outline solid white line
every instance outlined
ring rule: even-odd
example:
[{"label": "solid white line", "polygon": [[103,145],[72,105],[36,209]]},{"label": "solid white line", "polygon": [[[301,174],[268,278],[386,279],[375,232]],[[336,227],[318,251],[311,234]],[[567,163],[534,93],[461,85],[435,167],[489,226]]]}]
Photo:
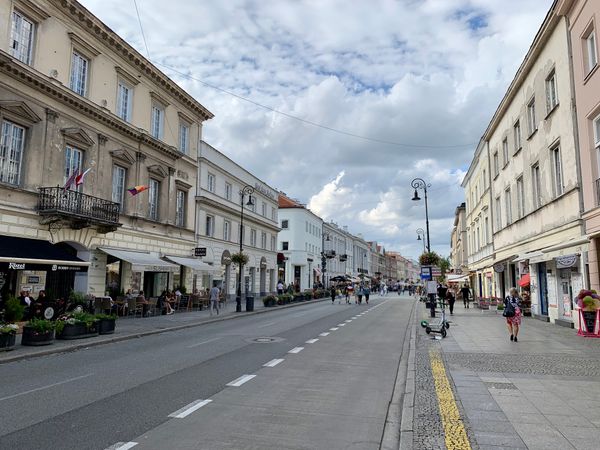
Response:
[{"label": "solid white line", "polygon": [[315,343],[320,339],[315,338],[313,339],[307,340],[306,342],[307,344],[311,344]]},{"label": "solid white line", "polygon": [[14,398],[42,390],[47,389],[64,384],[81,379],[86,378],[93,375],[93,373],[88,374],[72,378],[55,383],[37,388],[29,390],[16,394],[0,398],[0,401],[6,400]]},{"label": "solid white line", "polygon": [[303,347],[296,347],[291,350],[287,352],[289,353],[296,354],[300,352],[305,348]]},{"label": "solid white line", "polygon": [[270,322],[266,324],[262,325],[256,328],[262,328],[270,326],[275,324],[279,322],[274,321],[276,322]]},{"label": "solid white line", "polygon": [[176,411],[167,417],[180,418],[184,418],[202,407],[213,401],[208,399],[206,400],[197,400]]},{"label": "solid white line", "polygon": [[329,335],[331,333],[327,332],[322,332],[324,333],[319,333],[321,334],[319,335],[324,337]]},{"label": "solid white line", "polygon": [[205,344],[208,343],[221,339],[221,337],[216,337],[218,338],[214,338],[191,345],[186,348],[194,348]]},{"label": "solid white line", "polygon": [[249,381],[255,377],[257,376],[255,375],[244,375],[229,383],[227,383],[227,386],[238,387]]},{"label": "solid white line", "polygon": [[263,367],[274,367],[284,361],[284,359],[274,359],[263,365]]}]

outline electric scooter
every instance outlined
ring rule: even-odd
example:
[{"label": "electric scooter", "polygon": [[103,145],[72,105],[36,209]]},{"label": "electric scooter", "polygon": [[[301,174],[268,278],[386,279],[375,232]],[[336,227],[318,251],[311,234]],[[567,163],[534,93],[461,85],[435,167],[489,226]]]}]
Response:
[{"label": "electric scooter", "polygon": [[425,328],[425,333],[429,334],[433,333],[440,334],[443,339],[447,336],[447,331],[450,327],[450,323],[446,319],[445,307],[445,303],[444,299],[437,300],[441,310],[440,318],[431,322],[424,320],[421,322],[421,326]]}]

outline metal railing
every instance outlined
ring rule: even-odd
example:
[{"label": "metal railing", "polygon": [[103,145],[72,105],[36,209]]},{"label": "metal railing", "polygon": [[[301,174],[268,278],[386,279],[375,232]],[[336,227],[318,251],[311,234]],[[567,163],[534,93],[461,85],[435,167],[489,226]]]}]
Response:
[{"label": "metal railing", "polygon": [[74,190],[65,190],[60,187],[44,187],[39,188],[38,211],[41,215],[52,215],[67,216],[72,219],[88,221],[88,222],[109,225],[114,225],[119,224],[119,217],[120,205],[117,203],[88,195]]}]

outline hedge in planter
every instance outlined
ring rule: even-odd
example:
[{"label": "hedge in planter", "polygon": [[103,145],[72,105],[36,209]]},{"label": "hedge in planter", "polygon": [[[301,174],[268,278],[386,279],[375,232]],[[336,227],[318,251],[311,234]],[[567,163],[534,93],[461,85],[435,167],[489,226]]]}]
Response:
[{"label": "hedge in planter", "polygon": [[276,305],[278,301],[278,298],[272,295],[270,295],[265,297],[262,299],[265,307],[272,307]]},{"label": "hedge in planter", "polygon": [[23,328],[23,332],[21,342],[22,345],[29,346],[39,346],[52,344],[55,334],[55,326],[54,322],[41,319],[31,319]]},{"label": "hedge in planter", "polygon": [[100,335],[113,334],[115,330],[116,326],[116,315],[99,314],[94,316],[98,322],[98,331]]},{"label": "hedge in planter", "polygon": [[10,350],[14,347],[16,338],[16,333],[19,327],[15,324],[9,323],[11,324],[0,324],[0,351],[5,351]]},{"label": "hedge in planter", "polygon": [[88,313],[80,312],[74,312],[60,316],[56,322],[56,335],[57,339],[71,340],[72,339],[79,339],[97,336],[99,332],[98,329],[98,321],[95,316]]}]

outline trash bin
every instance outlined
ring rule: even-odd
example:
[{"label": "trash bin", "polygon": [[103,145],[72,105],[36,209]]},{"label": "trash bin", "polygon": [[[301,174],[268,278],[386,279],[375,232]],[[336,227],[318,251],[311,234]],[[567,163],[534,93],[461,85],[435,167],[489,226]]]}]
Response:
[{"label": "trash bin", "polygon": [[254,297],[252,296],[247,296],[246,299],[246,312],[250,312],[254,311]]}]

